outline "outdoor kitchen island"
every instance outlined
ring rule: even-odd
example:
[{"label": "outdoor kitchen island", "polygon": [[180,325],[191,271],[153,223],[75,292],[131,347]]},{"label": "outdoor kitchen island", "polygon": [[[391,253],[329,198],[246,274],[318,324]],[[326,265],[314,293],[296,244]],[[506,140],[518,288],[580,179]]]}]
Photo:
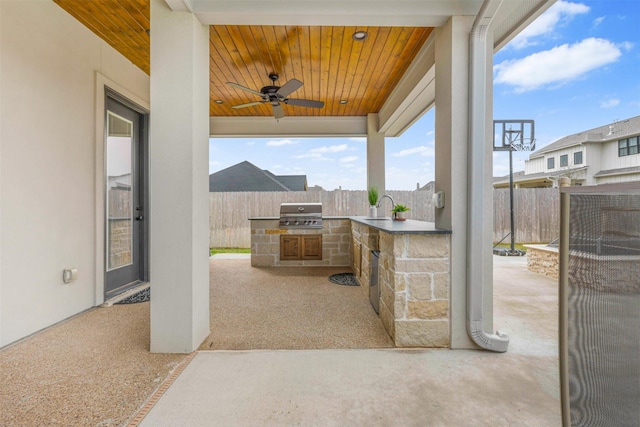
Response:
[{"label": "outdoor kitchen island", "polygon": [[[385,328],[397,347],[450,347],[449,307],[450,267],[450,243],[451,231],[435,228],[433,223],[413,220],[399,221],[361,217],[342,217],[322,216],[323,228],[298,230],[279,227],[279,217],[263,217],[251,218],[251,265],[255,267],[301,266],[349,266],[356,276],[364,292],[368,295],[371,282],[372,251],[379,251],[378,278],[380,293],[379,314]],[[282,235],[320,235],[322,240],[322,260],[297,260],[289,261],[280,259],[280,246]]]}]

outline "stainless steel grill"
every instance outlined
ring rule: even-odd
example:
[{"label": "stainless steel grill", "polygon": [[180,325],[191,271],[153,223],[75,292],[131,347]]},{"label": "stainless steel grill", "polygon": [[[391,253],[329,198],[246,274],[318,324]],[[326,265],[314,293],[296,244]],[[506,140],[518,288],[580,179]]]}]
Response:
[{"label": "stainless steel grill", "polygon": [[282,203],[280,207],[280,221],[279,223],[281,228],[294,228],[298,229],[311,228],[322,228],[322,203]]}]

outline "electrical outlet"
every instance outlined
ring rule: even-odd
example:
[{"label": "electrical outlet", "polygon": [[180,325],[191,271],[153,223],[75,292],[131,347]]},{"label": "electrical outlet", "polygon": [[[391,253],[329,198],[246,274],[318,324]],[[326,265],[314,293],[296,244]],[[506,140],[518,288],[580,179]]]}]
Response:
[{"label": "electrical outlet", "polygon": [[77,279],[78,271],[77,269],[64,269],[63,272],[63,282],[66,284],[70,283],[75,280]]},{"label": "electrical outlet", "polygon": [[445,196],[444,191],[438,191],[433,194],[433,203],[435,208],[441,209],[445,207]]}]

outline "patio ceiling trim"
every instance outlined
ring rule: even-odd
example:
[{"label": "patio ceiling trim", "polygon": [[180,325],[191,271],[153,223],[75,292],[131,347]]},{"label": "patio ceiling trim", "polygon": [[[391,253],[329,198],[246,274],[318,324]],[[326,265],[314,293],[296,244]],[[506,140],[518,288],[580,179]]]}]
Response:
[{"label": "patio ceiling trim", "polygon": [[475,16],[480,8],[482,0],[324,0],[311,0],[301,1],[279,0],[266,2],[262,0],[166,0],[170,8],[175,11],[189,11],[195,14],[202,24],[211,25],[221,24],[230,25],[315,25],[338,26],[415,26],[434,27],[441,26],[453,15],[464,15]]}]

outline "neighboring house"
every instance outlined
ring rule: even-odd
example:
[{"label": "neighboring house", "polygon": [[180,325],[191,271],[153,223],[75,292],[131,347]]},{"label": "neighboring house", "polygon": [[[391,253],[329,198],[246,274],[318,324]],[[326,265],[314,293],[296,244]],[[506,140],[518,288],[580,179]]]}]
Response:
[{"label": "neighboring house", "polygon": [[256,191],[307,191],[307,182],[306,175],[275,175],[267,170],[262,170],[246,160],[242,162],[217,172],[209,175],[209,192],[233,192]]},{"label": "neighboring house", "polygon": [[[553,187],[560,177],[569,177],[573,185],[596,185],[621,182],[640,181],[640,116],[638,116],[564,137],[531,154],[525,164],[525,171],[516,172],[513,176],[514,185],[519,188],[530,187]],[[509,175],[494,179],[494,188],[503,188],[509,186]]]},{"label": "neighboring house", "polygon": [[131,173],[115,176],[110,176],[107,178],[108,182],[108,189],[131,190]]},{"label": "neighboring house", "polygon": [[416,191],[429,191],[434,192],[435,190],[435,181],[431,181],[424,185],[425,186],[420,187],[418,183]]}]

